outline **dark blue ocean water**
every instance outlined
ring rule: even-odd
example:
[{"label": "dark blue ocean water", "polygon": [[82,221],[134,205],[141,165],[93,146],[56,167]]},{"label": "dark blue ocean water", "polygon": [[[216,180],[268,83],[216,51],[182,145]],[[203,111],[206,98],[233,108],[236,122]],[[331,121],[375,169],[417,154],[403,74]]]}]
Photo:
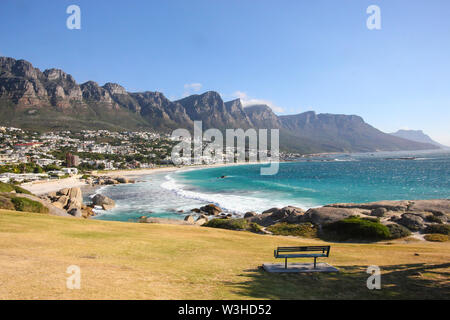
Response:
[{"label": "dark blue ocean water", "polygon": [[[183,218],[183,214],[177,213],[178,209],[186,211],[207,203],[215,203],[231,212],[239,214],[250,210],[260,212],[269,208],[293,205],[308,208],[338,202],[363,202],[383,200],[392,200],[450,198],[450,153],[446,152],[433,153],[391,153],[359,154],[331,156],[286,163],[281,163],[278,174],[271,176],[260,175],[260,165],[248,165],[212,168],[154,175],[144,177],[148,181],[133,185],[125,185],[105,188],[101,192],[117,200],[118,207],[99,219],[129,220],[141,215],[150,215],[173,218]],[[220,180],[221,175],[227,177]],[[413,157],[408,159],[400,158]]]}]

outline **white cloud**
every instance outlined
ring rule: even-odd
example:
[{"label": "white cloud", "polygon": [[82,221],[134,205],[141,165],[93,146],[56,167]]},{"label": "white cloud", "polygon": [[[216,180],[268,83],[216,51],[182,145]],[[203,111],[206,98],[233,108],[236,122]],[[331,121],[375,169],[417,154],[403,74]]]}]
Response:
[{"label": "white cloud", "polygon": [[283,108],[280,107],[276,105],[272,102],[268,100],[260,99],[253,98],[248,96],[245,92],[237,91],[233,93],[233,97],[235,98],[239,98],[244,108],[251,105],[264,104],[268,106],[275,112],[283,113],[284,112]]},{"label": "white cloud", "polygon": [[202,84],[200,83],[192,83],[188,84],[185,84],[184,86],[184,90],[183,97],[184,97],[188,96],[192,94],[200,91],[202,87]]}]

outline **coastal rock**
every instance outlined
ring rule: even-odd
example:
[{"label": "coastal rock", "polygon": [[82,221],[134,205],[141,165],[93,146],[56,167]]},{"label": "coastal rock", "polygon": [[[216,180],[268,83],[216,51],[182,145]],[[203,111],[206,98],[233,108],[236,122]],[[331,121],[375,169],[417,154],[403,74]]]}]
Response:
[{"label": "coastal rock", "polygon": [[69,188],[65,188],[60,190],[57,192],[57,195],[61,196],[63,195],[67,196],[70,190]]},{"label": "coastal rock", "polygon": [[77,206],[81,208],[81,206],[83,202],[83,198],[81,189],[78,187],[73,187],[75,188],[70,188],[67,194],[72,204]]},{"label": "coastal rock", "polygon": [[[84,205],[83,204],[83,200],[82,193],[81,189],[77,187],[71,188],[65,188],[58,191],[49,193],[45,196],[41,196],[41,199],[52,204],[52,207],[56,208],[59,210],[65,210],[68,215],[80,217],[81,216],[79,212],[75,211],[75,209],[83,209]],[[75,212],[75,215],[71,214]]]},{"label": "coastal rock", "polygon": [[91,207],[86,206],[85,208],[81,209],[82,213],[82,215],[84,218],[88,218],[92,216],[95,216],[95,213]]},{"label": "coastal rock", "polygon": [[83,201],[81,189],[77,187],[72,188],[60,190],[59,194],[63,194],[53,203],[56,207],[65,209],[69,214],[71,210],[76,209],[81,209],[83,205]]},{"label": "coastal rock", "polygon": [[198,218],[195,222],[196,225],[202,225],[208,222],[208,218],[206,216],[202,215],[202,216]]},{"label": "coastal rock", "polygon": [[58,207],[59,208],[63,209],[68,204],[69,200],[70,200],[68,196],[63,195],[58,198],[57,199],[57,200],[52,203],[53,205]]},{"label": "coastal rock", "polygon": [[388,210],[386,208],[380,207],[381,208],[377,208],[372,210],[370,215],[373,216],[378,217],[382,217],[386,215],[384,214],[386,214]]},{"label": "coastal rock", "polygon": [[106,179],[105,181],[104,179],[104,184],[107,185],[115,185],[120,183],[116,180],[114,179]]},{"label": "coastal rock", "polygon": [[264,211],[262,214],[253,216],[254,217],[247,218],[250,222],[254,222],[262,226],[266,227],[280,222],[297,223],[301,222],[304,211],[303,209],[291,206],[280,208],[274,208]]},{"label": "coastal rock", "polygon": [[270,214],[272,213],[280,210],[280,208],[278,208],[274,207],[274,208],[269,209],[262,212],[262,214],[266,214],[270,213]]},{"label": "coastal rock", "polygon": [[193,216],[189,215],[187,215],[184,219],[184,221],[191,223],[194,223],[195,221]]},{"label": "coastal rock", "polygon": [[127,178],[123,177],[119,177],[115,178],[116,181],[120,183],[125,184],[129,182]]},{"label": "coastal rock", "polygon": [[425,229],[426,227],[423,218],[417,215],[409,213],[406,213],[401,216],[401,218],[396,221],[397,223],[404,226],[410,230],[415,231],[420,231]]},{"label": "coastal rock", "polygon": [[47,194],[47,197],[52,198],[50,199],[57,198],[58,197],[57,192],[51,192]]},{"label": "coastal rock", "polygon": [[81,209],[77,208],[72,208],[74,209],[69,210],[68,213],[73,216],[79,218],[81,218],[83,215]]},{"label": "coastal rock", "polygon": [[326,205],[325,207],[343,208],[348,209],[358,209],[373,210],[379,208],[384,208],[391,211],[404,211],[408,210],[408,207],[411,201],[377,201],[379,202],[363,203],[359,204],[351,203],[341,203]]},{"label": "coastal rock", "polygon": [[302,217],[302,222],[310,222],[317,225],[323,225],[335,222],[343,219],[348,217],[357,215],[360,216],[364,216],[359,210],[355,209],[346,208],[326,207],[322,207],[318,208],[309,209]]},{"label": "coastal rock", "polygon": [[244,215],[244,217],[245,219],[253,217],[257,215],[257,213],[253,211],[249,211],[251,212],[246,212]]},{"label": "coastal rock", "polygon": [[202,211],[200,209],[196,208],[189,210],[192,212],[199,213]]},{"label": "coastal rock", "polygon": [[415,200],[410,202],[410,207],[409,205],[408,211],[415,212],[429,212],[434,214],[449,215],[450,215],[450,199],[439,199],[435,200]]},{"label": "coastal rock", "polygon": [[213,204],[208,204],[208,205],[201,207],[200,210],[208,214],[208,215],[212,215],[216,216],[220,214],[223,210],[219,207]]},{"label": "coastal rock", "polygon": [[94,206],[100,206],[105,210],[109,210],[115,207],[115,201],[105,196],[100,194],[97,194],[93,197],[92,202]]}]

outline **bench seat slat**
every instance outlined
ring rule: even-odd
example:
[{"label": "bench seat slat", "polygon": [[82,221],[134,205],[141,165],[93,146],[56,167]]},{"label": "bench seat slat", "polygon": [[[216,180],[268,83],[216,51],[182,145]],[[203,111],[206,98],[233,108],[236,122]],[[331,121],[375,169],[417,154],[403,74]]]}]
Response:
[{"label": "bench seat slat", "polygon": [[327,255],[325,254],[277,254],[277,258],[307,258],[312,257],[310,258],[319,257],[327,257]]}]

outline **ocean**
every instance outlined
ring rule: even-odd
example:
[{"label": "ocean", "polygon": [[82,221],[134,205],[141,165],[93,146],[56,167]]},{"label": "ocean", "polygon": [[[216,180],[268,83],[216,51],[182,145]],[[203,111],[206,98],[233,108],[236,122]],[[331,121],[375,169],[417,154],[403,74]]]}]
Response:
[{"label": "ocean", "polygon": [[216,204],[226,211],[238,216],[248,211],[261,212],[270,208],[292,205],[306,209],[332,203],[365,202],[384,200],[404,200],[450,198],[450,150],[435,152],[381,152],[375,153],[330,155],[303,159],[299,161],[281,163],[278,174],[271,176],[260,175],[260,164],[194,169],[184,169],[180,171],[142,176],[136,184],[105,186],[97,191],[115,200],[117,207],[109,211],[98,211],[99,215],[94,219],[128,221],[136,221],[140,216],[182,219],[192,209],[210,203]]}]

